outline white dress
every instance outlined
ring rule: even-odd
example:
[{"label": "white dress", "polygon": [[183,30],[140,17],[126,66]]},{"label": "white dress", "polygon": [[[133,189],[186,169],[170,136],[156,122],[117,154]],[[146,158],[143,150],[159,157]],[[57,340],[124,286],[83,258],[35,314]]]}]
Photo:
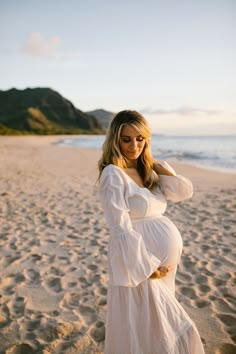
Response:
[{"label": "white dress", "polygon": [[[171,171],[175,176],[160,175],[160,183],[155,193],[151,192],[146,188],[141,188],[120,168],[112,164],[105,167],[102,173],[100,183],[100,197],[104,209],[104,213],[109,225],[111,234],[108,251],[109,271],[109,282],[107,298],[106,332],[105,341],[105,354],[203,354],[204,350],[196,327],[175,297],[175,276],[182,250],[182,238],[177,228],[167,217],[163,216],[167,205],[167,199],[176,202],[192,197],[192,183],[188,179],[176,174],[166,161],[162,161],[163,166]],[[164,279],[149,279],[150,275],[161,265],[174,265],[174,269]]]}]

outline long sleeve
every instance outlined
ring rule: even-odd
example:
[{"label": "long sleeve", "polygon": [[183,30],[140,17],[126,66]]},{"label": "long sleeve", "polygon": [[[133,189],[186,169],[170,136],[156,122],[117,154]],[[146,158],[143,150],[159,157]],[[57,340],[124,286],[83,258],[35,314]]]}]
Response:
[{"label": "long sleeve", "polygon": [[177,175],[173,168],[165,161],[159,161],[163,166],[164,167],[174,174],[174,176],[160,175],[159,174],[160,184],[160,188],[163,194],[165,195],[166,199],[174,202],[178,202],[192,197],[193,193],[193,189],[192,182],[188,179],[180,175]]},{"label": "long sleeve", "polygon": [[160,260],[150,253],[146,248],[141,234],[137,233],[133,228],[129,215],[129,209],[125,200],[125,186],[124,181],[116,167],[112,165],[108,165],[103,171],[100,182],[100,197],[103,207],[105,216],[110,227],[111,237],[109,243],[109,250],[108,255],[111,274],[110,281],[113,286],[123,286],[134,287],[149,277],[160,265]]}]

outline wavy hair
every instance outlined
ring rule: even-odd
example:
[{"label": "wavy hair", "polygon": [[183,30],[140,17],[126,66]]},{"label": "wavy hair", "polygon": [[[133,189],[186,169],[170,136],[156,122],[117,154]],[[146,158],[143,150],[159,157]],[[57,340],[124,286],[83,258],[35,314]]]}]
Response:
[{"label": "wavy hair", "polygon": [[145,144],[142,152],[138,159],[137,164],[137,169],[139,174],[143,181],[145,187],[152,191],[157,187],[159,180],[158,176],[153,172],[153,159],[151,151],[150,143],[151,137],[151,132],[147,121],[141,114],[136,111],[130,110],[125,110],[118,113],[113,119],[110,123],[103,146],[102,151],[103,151],[102,156],[98,163],[99,173],[99,179],[104,168],[109,164],[113,164],[123,169],[127,168],[127,160],[121,152],[120,147],[121,132],[124,125],[130,125],[135,128],[138,132],[145,140]]}]

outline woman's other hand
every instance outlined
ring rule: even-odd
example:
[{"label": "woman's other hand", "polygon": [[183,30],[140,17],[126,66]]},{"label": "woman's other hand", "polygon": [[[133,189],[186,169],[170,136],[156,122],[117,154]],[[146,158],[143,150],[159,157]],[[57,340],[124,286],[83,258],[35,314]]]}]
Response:
[{"label": "woman's other hand", "polygon": [[163,266],[159,267],[156,271],[153,272],[149,278],[152,279],[159,279],[164,277],[168,275],[168,274],[174,267],[171,265],[167,266]]}]

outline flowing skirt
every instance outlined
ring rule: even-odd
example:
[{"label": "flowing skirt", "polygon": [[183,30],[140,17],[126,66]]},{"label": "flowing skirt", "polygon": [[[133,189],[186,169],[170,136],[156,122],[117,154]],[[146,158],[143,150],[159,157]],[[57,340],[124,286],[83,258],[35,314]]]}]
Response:
[{"label": "flowing skirt", "polygon": [[195,325],[168,288],[163,280],[159,279],[149,279],[134,287],[109,286],[107,295],[108,303],[108,309],[106,323],[105,354],[203,354],[204,351],[199,334]]}]

